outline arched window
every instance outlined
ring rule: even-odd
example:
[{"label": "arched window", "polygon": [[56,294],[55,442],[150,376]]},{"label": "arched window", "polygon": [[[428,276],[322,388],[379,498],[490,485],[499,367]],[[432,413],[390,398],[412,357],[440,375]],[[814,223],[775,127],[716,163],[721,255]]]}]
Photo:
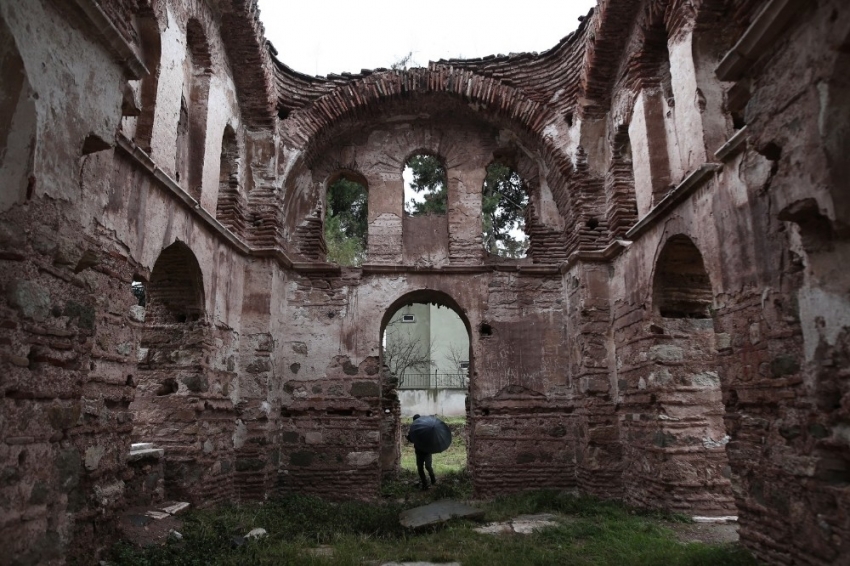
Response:
[{"label": "arched window", "polygon": [[525,257],[529,243],[525,231],[525,210],[529,200],[524,181],[515,170],[504,164],[495,162],[488,166],[482,192],[482,222],[483,242],[485,249],[489,254],[503,257],[518,258]]},{"label": "arched window", "polygon": [[29,182],[33,172],[36,135],[36,108],[22,59],[16,47],[14,39],[4,22],[0,18],[0,99],[0,178],[2,182],[0,189],[0,211],[4,211],[27,198]]},{"label": "arched window", "polygon": [[145,14],[140,14],[138,21],[139,40],[144,58],[144,63],[150,73],[140,81],[140,113],[137,119],[134,139],[137,145],[147,152],[151,152],[151,143],[153,132],[158,80],[160,72],[161,50],[161,43],[158,25],[153,13],[152,12]]},{"label": "arched window", "polygon": [[680,170],[677,145],[675,141],[676,130],[674,124],[675,110],[667,32],[663,20],[660,16],[645,32],[644,45],[634,63],[636,85],[639,89],[628,131],[634,156],[633,165],[636,199],[639,216],[643,216],[665,196],[673,184],[674,172]]},{"label": "arched window", "polygon": [[180,324],[199,320],[203,316],[204,306],[204,293],[202,275],[198,262],[191,250],[181,242],[177,242],[162,251],[154,266],[149,283],[146,289],[147,300],[146,307],[146,321],[152,324]]},{"label": "arched window", "polygon": [[677,235],[667,241],[658,259],[653,288],[655,309],[663,318],[709,318],[713,297],[710,280],[705,269],[702,256],[697,248],[687,236]]},{"label": "arched window", "polygon": [[217,203],[216,218],[225,226],[238,235],[242,234],[245,225],[244,212],[244,195],[240,192],[239,173],[239,149],[236,134],[232,127],[228,124],[225,128],[222,139],[218,198]]},{"label": "arched window", "polygon": [[189,112],[185,97],[181,97],[181,101],[177,129],[177,141],[176,148],[177,152],[176,159],[176,171],[175,173],[177,182],[185,184],[188,177],[188,159],[189,137]]},{"label": "arched window", "polygon": [[366,256],[368,225],[368,195],[365,178],[351,173],[345,173],[329,184],[327,189],[324,231],[325,244],[327,249],[326,260],[344,266],[360,266]]},{"label": "arched window", "polygon": [[405,184],[404,209],[407,214],[414,216],[429,214],[447,214],[448,195],[446,167],[438,157],[429,154],[421,153],[412,156],[407,160],[403,173]]},{"label": "arched window", "polygon": [[[197,20],[193,19],[188,22],[186,35],[187,47],[187,55],[184,74],[185,133],[181,133],[181,129],[178,125],[178,181],[198,201],[201,197],[206,134],[209,89],[211,74],[211,59],[209,46],[201,24]],[[181,124],[184,118],[184,110],[181,106]],[[185,160],[181,163],[180,154],[185,155]]]}]

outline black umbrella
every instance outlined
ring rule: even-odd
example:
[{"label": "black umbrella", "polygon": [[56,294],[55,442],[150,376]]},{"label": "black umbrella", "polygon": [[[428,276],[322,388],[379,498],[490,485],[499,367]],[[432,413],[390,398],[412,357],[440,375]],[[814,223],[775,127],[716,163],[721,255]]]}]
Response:
[{"label": "black umbrella", "polygon": [[451,445],[452,437],[450,429],[444,422],[433,416],[423,416],[413,421],[410,427],[408,437],[414,444],[415,448],[421,451],[433,454],[443,452]]}]

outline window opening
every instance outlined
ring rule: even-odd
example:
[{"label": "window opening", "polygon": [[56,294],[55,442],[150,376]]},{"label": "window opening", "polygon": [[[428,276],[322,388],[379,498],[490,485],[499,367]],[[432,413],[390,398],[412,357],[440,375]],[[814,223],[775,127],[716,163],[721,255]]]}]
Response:
[{"label": "window opening", "polygon": [[341,175],[337,180],[329,184],[326,197],[326,213],[324,229],[325,242],[327,249],[326,260],[344,266],[360,266],[366,257],[368,226],[368,193],[364,182]]},{"label": "window opening", "polygon": [[143,282],[139,280],[134,280],[131,284],[131,290],[137,301],[137,306],[144,307],[146,306],[146,301],[147,299],[145,286]]},{"label": "window opening", "polygon": [[660,315],[665,318],[696,318],[701,319],[710,318],[710,311],[713,297],[710,280],[704,266],[700,252],[687,236],[674,236],[665,245],[659,258],[655,276],[654,289],[654,301]]},{"label": "window opening", "polygon": [[446,214],[448,197],[446,168],[437,156],[426,154],[418,154],[411,157],[407,162],[403,171],[403,177],[405,185],[404,204],[405,213],[415,216],[429,214]]},{"label": "window opening", "polygon": [[482,193],[482,221],[483,241],[485,249],[490,254],[502,257],[521,258],[526,256],[529,244],[525,231],[525,210],[528,204],[528,196],[523,179],[509,166],[499,163],[494,163],[488,166]]}]

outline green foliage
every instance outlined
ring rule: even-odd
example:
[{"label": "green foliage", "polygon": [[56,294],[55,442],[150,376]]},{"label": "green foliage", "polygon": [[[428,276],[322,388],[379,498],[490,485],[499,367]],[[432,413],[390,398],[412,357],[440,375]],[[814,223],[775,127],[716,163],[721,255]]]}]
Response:
[{"label": "green foliage", "polygon": [[[674,566],[754,566],[755,560],[739,545],[714,545],[677,542],[669,516],[659,513],[644,513],[617,503],[555,491],[531,491],[481,503],[488,521],[505,520],[524,514],[549,512],[556,514],[557,525],[528,535],[487,535],[474,532],[475,523],[457,520],[438,527],[413,532],[401,528],[397,516],[402,510],[448,496],[439,491],[441,478],[435,488],[425,492],[414,491],[415,473],[407,471],[387,495],[393,498],[391,502],[354,502],[335,504],[314,497],[294,495],[266,502],[239,506],[226,506],[190,513],[181,529],[185,539],[141,550],[122,543],[114,547],[110,563],[119,566],[165,566],[267,564],[326,564],[349,565],[395,561],[457,561],[465,565],[550,565],[554,564],[655,566],[659,564]],[[267,530],[268,537],[235,545],[235,540],[257,526]],[[309,551],[319,545],[330,545],[333,555],[318,558]],[[405,491],[412,496],[402,504],[396,501]]]},{"label": "green foliage", "polygon": [[360,266],[365,256],[368,227],[368,212],[367,207],[368,195],[364,187],[359,183],[341,177],[327,188],[327,208],[324,229],[325,241],[327,248],[327,260],[345,266]]},{"label": "green foliage", "polygon": [[437,157],[425,154],[414,155],[407,163],[413,174],[411,188],[418,193],[423,193],[424,201],[418,202],[411,200],[405,204],[405,211],[413,215],[434,214],[447,214],[447,176],[445,168]]},{"label": "green foliage", "polygon": [[528,201],[527,192],[519,175],[508,166],[498,163],[493,163],[488,167],[482,194],[482,224],[485,248],[490,254],[515,258],[524,257],[528,246],[527,238],[517,238],[509,233],[513,230],[524,230],[525,224],[524,214]]},{"label": "green foliage", "polygon": [[[524,257],[528,246],[528,238],[512,236],[511,231],[525,230],[525,209],[528,203],[528,195],[520,176],[509,167],[500,163],[493,163],[488,167],[482,193],[482,225],[485,249],[493,255],[516,258]],[[445,214],[447,210],[447,171],[438,158],[430,155],[421,154],[413,157],[406,164],[412,171],[411,187],[415,192],[423,194],[424,202],[418,202],[411,200],[405,204],[405,211],[413,215],[430,214]]]}]

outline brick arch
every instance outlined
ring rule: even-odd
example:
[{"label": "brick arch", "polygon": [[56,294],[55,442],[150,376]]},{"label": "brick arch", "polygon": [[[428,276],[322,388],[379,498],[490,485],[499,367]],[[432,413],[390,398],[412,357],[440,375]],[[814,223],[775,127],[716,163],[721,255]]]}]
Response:
[{"label": "brick arch", "polygon": [[570,160],[557,133],[568,131],[568,125],[562,116],[546,105],[531,99],[520,89],[509,86],[497,80],[469,71],[444,67],[410,69],[406,71],[387,71],[363,77],[340,86],[313,101],[309,106],[293,112],[287,121],[285,131],[295,145],[304,148],[305,159],[310,162],[335,140],[347,120],[376,118],[381,115],[385,104],[401,99],[430,94],[441,94],[460,99],[493,120],[506,121],[516,126],[528,140],[539,144],[545,159],[556,169],[568,172],[571,168]]},{"label": "brick arch", "polygon": [[700,251],[687,235],[677,234],[666,240],[657,259],[653,281],[653,309],[664,318],[695,318],[706,319],[711,317],[710,309],[713,301],[712,286]]},{"label": "brick arch", "polygon": [[402,159],[402,170],[406,167],[408,162],[414,157],[421,155],[433,157],[437,159],[446,170],[448,169],[448,161],[445,155],[441,152],[424,146],[407,152],[406,156]]},{"label": "brick arch", "polygon": [[212,72],[212,60],[211,51],[208,39],[208,32],[197,18],[192,17],[187,21],[186,30],[187,50],[192,59],[194,65],[206,72]]},{"label": "brick arch", "polygon": [[177,241],[163,250],[154,265],[146,290],[146,311],[141,337],[135,397],[129,407],[134,416],[132,438],[138,442],[154,442],[165,450],[163,466],[165,491],[169,497],[182,499],[198,504],[211,498],[202,479],[209,463],[201,452],[197,424],[201,418],[193,407],[199,395],[209,393],[212,374],[209,365],[211,350],[210,327],[204,319],[204,296],[202,272],[194,254],[185,243]]},{"label": "brick arch", "polygon": [[[384,353],[383,340],[384,334],[393,316],[406,305],[413,303],[436,304],[449,309],[456,313],[465,327],[469,341],[468,359],[469,363],[468,375],[471,381],[474,371],[474,360],[472,343],[473,339],[472,327],[465,311],[455,299],[447,293],[439,290],[423,288],[405,293],[387,306],[381,320],[379,337],[381,366],[384,364]],[[394,471],[398,469],[401,463],[398,447],[401,441],[400,429],[401,405],[395,385],[390,385],[389,380],[384,379],[383,389],[385,429],[393,431],[392,435],[385,435],[382,439],[383,449],[386,454],[396,456],[383,462],[384,471]],[[471,417],[472,398],[470,394],[467,398],[467,419]],[[474,436],[474,425],[470,424],[469,447]],[[474,453],[470,449],[467,457],[469,463]]]},{"label": "brick arch", "polygon": [[443,291],[432,289],[418,289],[404,294],[391,303],[384,311],[380,326],[380,334],[382,334],[395,312],[406,304],[415,303],[436,304],[450,309],[457,313],[471,337],[472,333],[471,324],[465,310],[460,305],[453,297]]},{"label": "brick arch", "polygon": [[203,276],[198,262],[194,254],[186,244],[178,241],[162,251],[153,268],[146,292],[147,298],[146,320],[154,324],[191,322],[203,319],[205,302],[204,295]]}]

